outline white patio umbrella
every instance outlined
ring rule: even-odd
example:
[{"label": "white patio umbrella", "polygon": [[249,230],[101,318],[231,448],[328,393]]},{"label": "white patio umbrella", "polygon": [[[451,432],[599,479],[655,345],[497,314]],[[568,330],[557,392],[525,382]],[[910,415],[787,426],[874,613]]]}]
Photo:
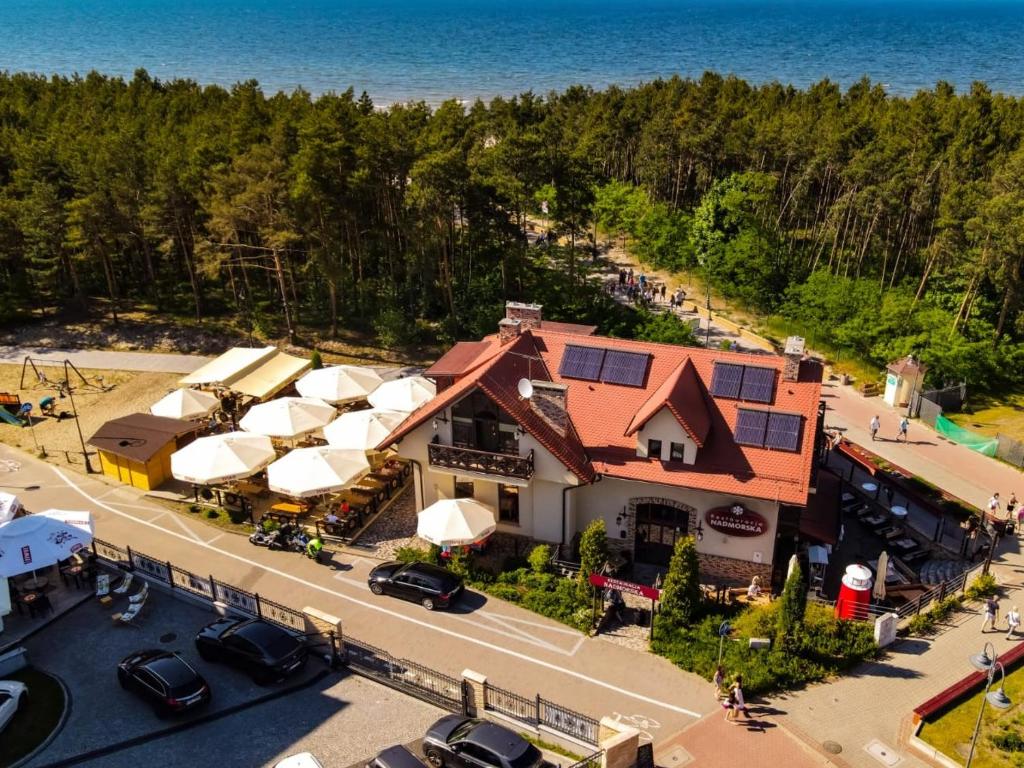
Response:
[{"label": "white patio umbrella", "polygon": [[168,394],[150,407],[151,414],[162,417],[188,420],[201,418],[208,415],[220,406],[219,398],[213,394],[199,390],[184,388],[180,388]]},{"label": "white patio umbrella", "polygon": [[337,415],[336,409],[324,401],[313,398],[282,397],[252,407],[240,421],[239,426],[247,432],[279,438],[294,438],[325,426]]},{"label": "white patio umbrella", "polygon": [[[47,512],[20,517],[0,526],[0,575],[8,578],[49,566],[68,558],[88,546],[92,539],[92,528],[91,517],[88,512],[74,513],[57,510],[51,510]],[[76,516],[73,522],[71,516]]]},{"label": "white patio umbrella", "polygon": [[399,411],[374,408],[360,411],[352,411],[345,413],[324,428],[324,436],[332,447],[355,449],[362,451],[372,451],[407,418],[408,413]]},{"label": "white patio umbrella", "polygon": [[440,500],[418,513],[417,535],[430,543],[442,546],[464,546],[479,541],[494,532],[496,528],[496,521],[494,512],[490,507],[468,498]]},{"label": "white patio umbrella", "polygon": [[267,470],[268,484],[271,491],[295,498],[311,497],[339,491],[370,470],[364,451],[321,446],[293,450],[280,459],[269,465]]},{"label": "white patio umbrella", "polygon": [[436,387],[434,383],[425,378],[417,376],[397,379],[382,384],[368,396],[368,400],[374,408],[402,411],[408,413],[413,411],[432,399],[436,394]]},{"label": "white patio umbrella", "polygon": [[296,388],[303,397],[320,399],[330,403],[338,403],[364,399],[384,381],[375,371],[368,367],[345,365],[337,365],[309,371],[296,382]]},{"label": "white patio umbrella", "polygon": [[877,566],[874,585],[872,591],[872,597],[878,601],[883,601],[886,597],[886,583],[889,567],[889,558],[887,551],[883,550],[880,555]]},{"label": "white patio umbrella", "polygon": [[261,470],[277,457],[269,437],[243,432],[231,432],[200,438],[171,455],[171,465],[172,475],[179,480],[200,485],[208,485],[248,477]]},{"label": "white patio umbrella", "polygon": [[19,499],[15,495],[4,492],[0,492],[0,524],[5,523],[13,519],[18,512],[22,509],[22,505]]}]

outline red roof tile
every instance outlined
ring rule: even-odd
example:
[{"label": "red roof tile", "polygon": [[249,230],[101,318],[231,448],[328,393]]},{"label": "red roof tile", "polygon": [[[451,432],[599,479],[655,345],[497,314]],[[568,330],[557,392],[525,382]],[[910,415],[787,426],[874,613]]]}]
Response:
[{"label": "red roof tile", "polygon": [[689,358],[666,378],[664,382],[641,407],[634,416],[625,433],[627,437],[636,434],[662,407],[667,407],[686,432],[694,441],[698,447],[702,447],[710,429],[710,419],[703,389],[699,381],[693,363]]},{"label": "red roof tile", "polygon": [[590,336],[594,334],[597,329],[597,325],[587,325],[546,320],[543,319],[540,330],[554,332]]},{"label": "red roof tile", "polygon": [[462,341],[457,343],[424,372],[424,376],[459,376],[472,368],[474,361],[481,357],[481,354],[491,346],[489,341]]},{"label": "red roof tile", "polygon": [[[409,417],[381,446],[389,445],[447,406],[454,403],[479,386],[581,479],[589,479],[595,472],[631,480],[672,485],[801,505],[807,504],[821,384],[821,368],[815,363],[804,361],[798,383],[781,381],[783,358],[601,337],[588,338],[587,345],[651,354],[650,368],[644,388],[560,377],[557,373],[566,344],[580,344],[579,334],[553,332],[546,322],[543,328],[524,332],[516,341],[500,347],[495,336],[488,336],[469,373]],[[732,434],[742,401],[713,398],[706,393],[715,360],[777,368],[780,373],[771,409],[803,415],[801,446],[794,452],[736,445]],[[637,457],[635,430],[663,405],[667,406],[700,446],[694,465]],[[553,381],[567,386],[567,410],[574,429],[563,439],[518,396],[515,385],[521,377]],[[540,355],[544,369],[520,355]]]}]

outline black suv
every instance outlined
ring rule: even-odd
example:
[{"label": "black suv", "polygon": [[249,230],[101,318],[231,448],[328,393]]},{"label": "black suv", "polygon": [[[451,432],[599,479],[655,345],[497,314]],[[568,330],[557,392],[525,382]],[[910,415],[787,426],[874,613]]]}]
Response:
[{"label": "black suv", "polygon": [[378,566],[371,570],[368,579],[369,588],[376,595],[386,594],[421,603],[428,610],[449,607],[457,598],[463,589],[462,578],[443,568],[426,563],[416,562],[407,564],[393,561]]},{"label": "black suv", "polygon": [[157,649],[136,651],[118,664],[118,680],[122,688],[133,691],[151,704],[159,717],[182,712],[207,704],[211,698],[210,688],[202,676],[187,662],[175,653]]},{"label": "black suv", "polygon": [[279,681],[302,668],[308,657],[308,652],[302,640],[280,627],[260,619],[243,619],[224,617],[204,627],[196,637],[195,643],[200,656],[207,661],[222,661],[237,667],[251,675],[256,684],[264,685]]},{"label": "black suv", "polygon": [[424,737],[422,749],[429,763],[436,768],[556,768],[553,764],[545,760],[538,748],[528,742],[512,730],[488,721],[449,714],[433,724]]}]

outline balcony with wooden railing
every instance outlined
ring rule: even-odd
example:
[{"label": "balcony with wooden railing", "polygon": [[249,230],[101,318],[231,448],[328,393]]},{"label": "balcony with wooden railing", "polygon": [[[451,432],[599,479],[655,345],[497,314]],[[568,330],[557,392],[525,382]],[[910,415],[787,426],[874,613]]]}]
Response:
[{"label": "balcony with wooden railing", "polygon": [[430,466],[451,470],[480,473],[527,480],[531,479],[534,473],[534,454],[532,449],[524,456],[505,454],[445,445],[433,441],[428,447],[428,459]]}]

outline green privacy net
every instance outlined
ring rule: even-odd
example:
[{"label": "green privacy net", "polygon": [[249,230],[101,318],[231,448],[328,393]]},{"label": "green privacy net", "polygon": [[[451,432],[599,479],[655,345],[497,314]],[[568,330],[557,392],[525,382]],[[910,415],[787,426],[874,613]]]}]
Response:
[{"label": "green privacy net", "polygon": [[938,433],[946,438],[987,456],[995,457],[998,445],[998,440],[992,437],[974,433],[957,425],[943,416],[939,414],[936,419],[935,428]]}]

